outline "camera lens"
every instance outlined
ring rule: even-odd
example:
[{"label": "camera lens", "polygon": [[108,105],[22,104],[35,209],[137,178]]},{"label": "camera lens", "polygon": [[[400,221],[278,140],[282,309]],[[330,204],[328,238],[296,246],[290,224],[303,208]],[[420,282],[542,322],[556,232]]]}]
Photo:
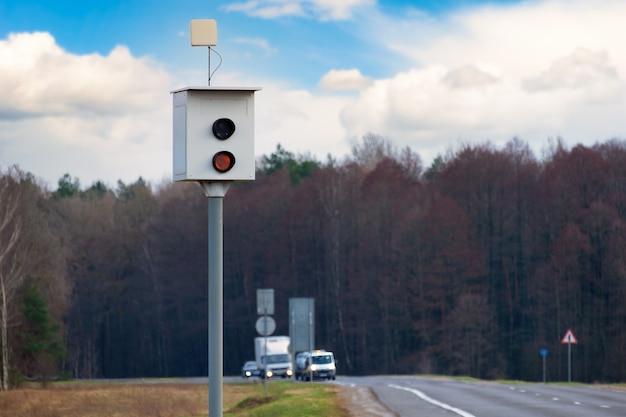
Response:
[{"label": "camera lens", "polygon": [[233,154],[227,151],[220,151],[213,156],[212,163],[215,170],[221,173],[224,173],[230,170],[235,164],[235,158]]},{"label": "camera lens", "polygon": [[225,140],[232,136],[235,131],[235,126],[234,122],[230,119],[226,118],[220,118],[214,122],[212,127],[212,131],[215,137],[221,140]]}]

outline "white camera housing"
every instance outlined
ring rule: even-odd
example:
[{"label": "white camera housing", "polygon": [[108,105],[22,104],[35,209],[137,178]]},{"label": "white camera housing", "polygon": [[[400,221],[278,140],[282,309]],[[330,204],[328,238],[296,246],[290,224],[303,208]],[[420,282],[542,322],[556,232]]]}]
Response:
[{"label": "white camera housing", "polygon": [[[196,181],[203,180],[214,181],[255,180],[254,122],[254,93],[261,89],[254,87],[245,88],[235,87],[185,87],[173,91],[173,180],[178,181]],[[231,136],[223,140],[218,139],[213,132],[213,125],[217,119],[231,119],[236,128]],[[213,162],[214,155],[224,151],[233,154],[235,162],[231,169],[226,172],[217,172]]]}]

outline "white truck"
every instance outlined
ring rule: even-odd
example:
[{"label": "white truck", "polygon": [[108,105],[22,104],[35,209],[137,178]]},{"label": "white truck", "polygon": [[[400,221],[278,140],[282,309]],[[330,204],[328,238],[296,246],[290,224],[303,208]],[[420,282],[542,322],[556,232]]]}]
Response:
[{"label": "white truck", "polygon": [[275,377],[290,378],[293,374],[291,358],[289,351],[290,338],[287,336],[272,336],[268,337],[255,337],[255,358],[260,378],[271,378]]}]

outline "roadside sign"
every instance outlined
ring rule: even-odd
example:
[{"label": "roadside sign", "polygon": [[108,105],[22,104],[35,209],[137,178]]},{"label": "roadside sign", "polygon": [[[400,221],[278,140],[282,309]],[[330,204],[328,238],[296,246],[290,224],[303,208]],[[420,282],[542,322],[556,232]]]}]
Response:
[{"label": "roadside sign", "polygon": [[257,315],[274,315],[274,289],[257,289]]},{"label": "roadside sign", "polygon": [[568,329],[561,341],[562,344],[576,344],[578,343],[576,338],[571,329]]},{"label": "roadside sign", "polygon": [[567,344],[568,348],[568,382],[572,382],[572,357],[571,346],[578,343],[576,338],[572,330],[568,329],[565,334],[561,341],[562,344]]},{"label": "roadside sign", "polygon": [[258,333],[262,336],[268,336],[273,334],[276,328],[276,322],[272,317],[268,316],[260,316],[256,322],[255,327]]},{"label": "roadside sign", "polygon": [[539,355],[543,358],[545,358],[549,356],[549,350],[547,348],[543,347],[539,349]]},{"label": "roadside sign", "polygon": [[[292,298],[289,298],[289,333],[291,344],[292,359],[295,360],[296,352],[311,351],[315,345],[315,305],[314,298]],[[294,363],[295,370],[295,361]]]}]

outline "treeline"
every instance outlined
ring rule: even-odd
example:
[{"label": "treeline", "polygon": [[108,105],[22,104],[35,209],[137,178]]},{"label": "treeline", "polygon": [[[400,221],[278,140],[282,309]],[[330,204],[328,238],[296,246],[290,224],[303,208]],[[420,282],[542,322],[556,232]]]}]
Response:
[{"label": "treeline", "polygon": [[[568,328],[573,328],[581,343],[573,348],[575,380],[626,380],[626,142],[615,140],[589,147],[579,145],[569,149],[557,141],[540,159],[519,139],[500,148],[489,144],[463,146],[439,157],[425,170],[418,155],[408,149],[398,150],[379,136],[367,136],[344,161],[319,161],[281,149],[261,159],[256,182],[234,185],[225,199],[225,371],[235,375],[244,361],[253,358],[256,288],[268,287],[276,289],[278,335],[287,333],[288,297],[315,296],[317,313],[316,345],[336,352],[342,373],[437,373],[536,380],[542,376],[538,348],[547,346],[549,379],[567,378],[566,349],[559,341]],[[0,190],[0,228],[0,283],[12,291],[1,317],[8,317],[8,352],[14,373],[31,377],[62,372],[75,377],[121,377],[207,374],[206,199],[196,184],[163,184],[153,188],[141,179],[131,184],[119,183],[114,191],[99,182],[86,189],[68,175],[61,179],[57,191],[48,192],[30,176],[13,169],[3,175]],[[20,232],[19,242],[6,251],[16,224]],[[41,314],[27,315],[35,303]]]}]

